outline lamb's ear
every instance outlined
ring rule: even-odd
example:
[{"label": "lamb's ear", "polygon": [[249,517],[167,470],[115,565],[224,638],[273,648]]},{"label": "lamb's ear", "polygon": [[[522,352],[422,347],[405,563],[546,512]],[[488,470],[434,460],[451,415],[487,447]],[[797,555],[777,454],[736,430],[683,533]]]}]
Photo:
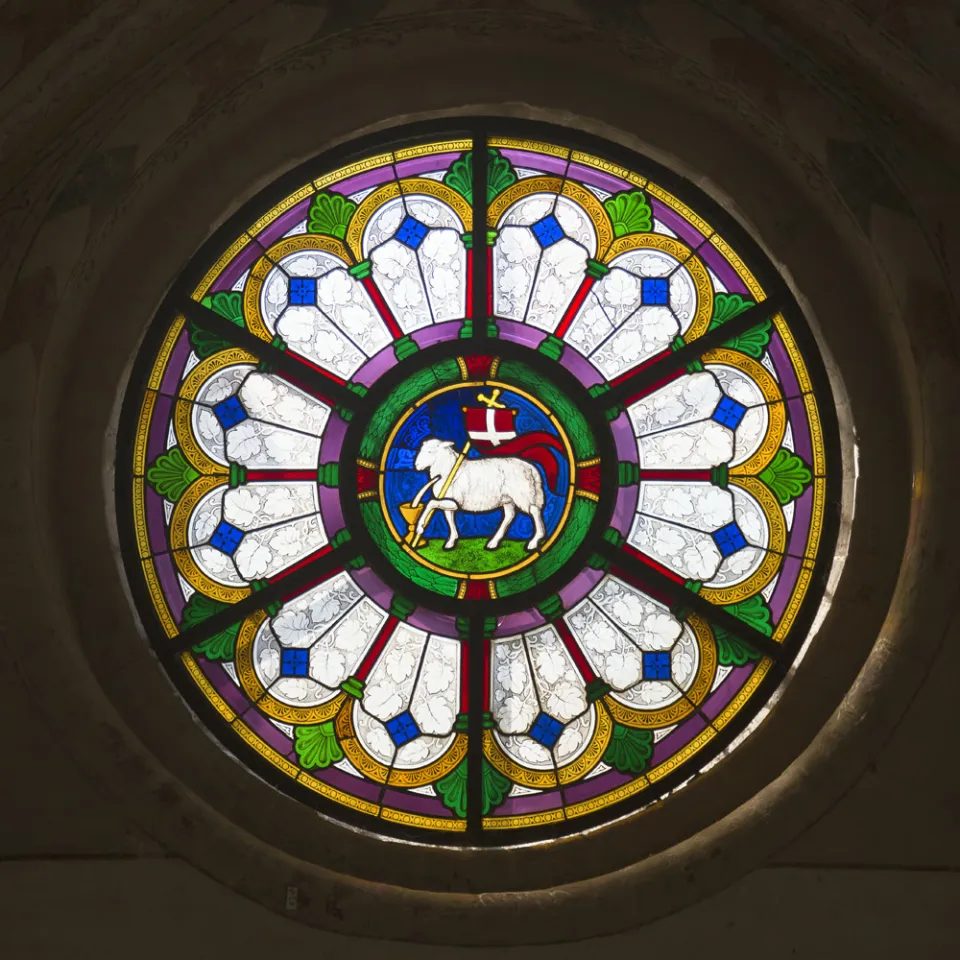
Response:
[{"label": "lamb's ear", "polygon": [[441,441],[440,445],[447,448],[454,449],[454,441]]}]

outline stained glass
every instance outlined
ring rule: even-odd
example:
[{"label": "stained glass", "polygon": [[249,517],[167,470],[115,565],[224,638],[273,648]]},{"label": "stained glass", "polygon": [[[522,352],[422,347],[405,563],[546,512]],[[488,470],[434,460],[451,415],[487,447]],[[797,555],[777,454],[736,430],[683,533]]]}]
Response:
[{"label": "stained glass", "polygon": [[254,201],[206,243],[160,310],[141,350],[123,408],[117,498],[127,574],[144,623],[161,660],[200,717],[235,755],[275,786],[347,823],[436,843],[497,844],[543,839],[629,814],[674,790],[729,750],[794,665],[819,605],[837,528],[837,433],[821,361],[802,314],[780,276],[737,222],[691,185],[643,157],[560,128],[487,119],[458,127],[418,127],[319,157]]}]

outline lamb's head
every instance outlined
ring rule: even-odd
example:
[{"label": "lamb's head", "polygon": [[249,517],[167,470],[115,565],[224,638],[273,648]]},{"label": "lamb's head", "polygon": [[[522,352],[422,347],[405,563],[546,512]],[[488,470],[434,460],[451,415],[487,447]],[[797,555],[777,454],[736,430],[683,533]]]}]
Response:
[{"label": "lamb's head", "polygon": [[417,471],[429,472],[433,475],[437,474],[437,468],[442,468],[451,458],[455,459],[454,445],[452,441],[446,441],[433,437],[429,437],[423,441],[415,459],[414,466]]}]

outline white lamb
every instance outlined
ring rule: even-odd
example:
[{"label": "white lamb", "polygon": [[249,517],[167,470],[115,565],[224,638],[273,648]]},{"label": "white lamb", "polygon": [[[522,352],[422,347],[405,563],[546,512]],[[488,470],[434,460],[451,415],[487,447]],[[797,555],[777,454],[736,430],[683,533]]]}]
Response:
[{"label": "white lamb", "polygon": [[[518,458],[505,456],[472,460],[464,459],[442,499],[427,500],[415,529],[418,537],[422,535],[431,514],[437,509],[444,514],[449,530],[449,536],[444,545],[444,549],[453,549],[458,539],[455,517],[456,511],[481,512],[502,508],[504,517],[498,529],[486,544],[486,549],[497,549],[518,511],[531,517],[535,534],[525,547],[529,551],[535,550],[545,536],[542,510],[545,500],[541,475],[533,464]],[[427,492],[436,493],[442,489],[458,458],[458,453],[452,441],[445,441],[431,437],[423,441],[415,459],[415,469],[429,473],[430,479],[411,502],[415,508]]]}]

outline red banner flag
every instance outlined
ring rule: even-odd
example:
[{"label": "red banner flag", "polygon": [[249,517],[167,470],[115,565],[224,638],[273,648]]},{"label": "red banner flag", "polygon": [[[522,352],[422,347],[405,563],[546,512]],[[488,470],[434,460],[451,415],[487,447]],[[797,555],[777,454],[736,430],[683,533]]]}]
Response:
[{"label": "red banner flag", "polygon": [[517,456],[535,463],[542,468],[550,489],[558,494],[559,465],[557,457],[565,457],[565,450],[561,442],[553,435],[544,431],[535,431],[520,435],[517,434],[514,418],[516,411],[509,409],[488,407],[484,408],[464,408],[467,435],[475,449],[486,456]]}]

